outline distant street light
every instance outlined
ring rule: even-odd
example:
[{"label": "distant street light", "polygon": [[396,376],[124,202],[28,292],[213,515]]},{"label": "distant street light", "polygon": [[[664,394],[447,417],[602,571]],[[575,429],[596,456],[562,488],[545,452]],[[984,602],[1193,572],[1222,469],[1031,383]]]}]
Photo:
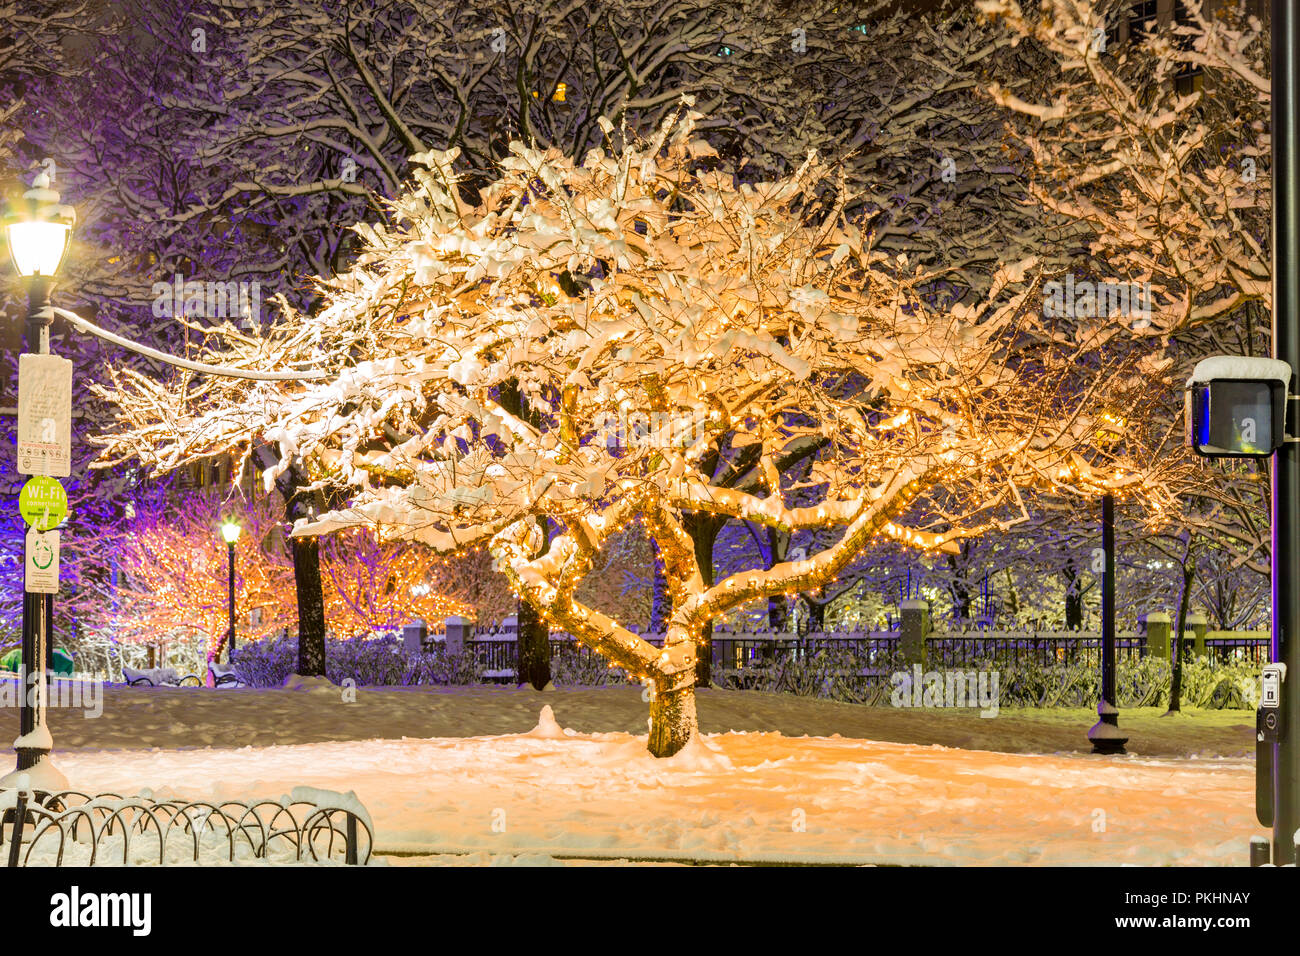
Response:
[{"label": "distant street light", "polygon": [[[14,267],[26,286],[28,297],[25,334],[25,352],[45,354],[49,353],[49,327],[52,321],[51,296],[55,278],[69,246],[76,211],[59,202],[59,193],[51,189],[48,175],[40,173],[20,202],[4,215],[5,233]],[[47,698],[46,670],[53,602],[53,594],[28,592],[24,583],[20,681],[20,736],[16,744],[16,770],[0,779],[0,788],[17,786],[19,778],[26,774],[33,789],[48,792],[67,788],[66,778],[49,763],[52,741],[45,719]]]},{"label": "distant street light", "polygon": [[232,661],[232,657],[235,646],[235,546],[241,532],[241,526],[232,519],[228,519],[221,525],[221,532],[228,549],[229,588],[228,593],[228,623],[227,662]]}]

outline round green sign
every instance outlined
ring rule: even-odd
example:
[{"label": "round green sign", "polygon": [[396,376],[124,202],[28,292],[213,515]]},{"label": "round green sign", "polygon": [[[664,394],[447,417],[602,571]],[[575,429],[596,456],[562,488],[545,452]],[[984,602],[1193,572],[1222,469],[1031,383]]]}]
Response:
[{"label": "round green sign", "polygon": [[19,510],[26,523],[40,531],[50,530],[58,526],[67,516],[67,496],[59,481],[51,477],[40,476],[29,479],[24,485],[19,496]]}]

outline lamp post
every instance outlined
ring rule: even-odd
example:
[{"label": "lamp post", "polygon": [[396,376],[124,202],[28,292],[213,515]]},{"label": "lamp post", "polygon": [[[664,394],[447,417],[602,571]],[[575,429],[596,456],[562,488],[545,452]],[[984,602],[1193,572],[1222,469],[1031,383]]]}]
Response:
[{"label": "lamp post", "polygon": [[[1102,539],[1101,666],[1101,684],[1097,711],[1100,720],[1087,732],[1094,754],[1124,754],[1127,740],[1118,726],[1119,709],[1116,705],[1116,641],[1115,612],[1116,590],[1116,554],[1114,520],[1115,497],[1108,489],[1102,496]],[[1109,410],[1101,414],[1102,424],[1095,437],[1102,446],[1113,446],[1123,439],[1126,420],[1117,411]]]},{"label": "lamp post", "polygon": [[1116,705],[1116,652],[1115,609],[1116,571],[1114,525],[1114,495],[1107,493],[1102,498],[1102,545],[1104,566],[1102,588],[1101,665],[1101,685],[1098,707],[1099,720],[1089,731],[1088,735],[1094,754],[1122,754],[1126,752],[1124,746],[1127,741],[1118,726],[1119,711]]},{"label": "lamp post", "polygon": [[228,555],[229,588],[228,593],[228,624],[227,661],[231,662],[235,643],[235,546],[241,531],[240,525],[233,518],[225,520],[221,527],[222,536],[227,545]]},{"label": "lamp post", "polygon": [[[59,204],[59,194],[50,188],[49,177],[43,173],[36,176],[31,189],[24,193],[22,202],[5,215],[5,231],[14,267],[26,285],[28,297],[25,334],[25,352],[49,354],[51,290],[69,244],[75,214],[71,207]],[[49,792],[67,788],[67,780],[49,761],[53,741],[46,724],[46,668],[53,595],[30,592],[24,586],[21,652],[20,737],[16,743],[17,769],[0,779],[0,788],[14,787],[26,775],[33,789]]]}]

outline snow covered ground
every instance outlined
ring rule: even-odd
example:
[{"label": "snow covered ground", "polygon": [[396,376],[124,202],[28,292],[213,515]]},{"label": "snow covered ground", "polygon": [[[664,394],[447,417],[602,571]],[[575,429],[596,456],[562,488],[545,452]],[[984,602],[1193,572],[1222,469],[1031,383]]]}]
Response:
[{"label": "snow covered ground", "polygon": [[[411,737],[463,737],[524,733],[536,724],[541,707],[549,704],[564,725],[586,733],[645,733],[648,708],[639,687],[618,686],[537,691],[506,686],[357,688],[350,703],[339,688],[306,683],[301,691],[239,689],[219,690],[109,686],[90,712],[102,712],[96,719],[85,719],[81,708],[60,705],[49,712],[57,751],[72,749],[223,747]],[[1097,720],[1091,709],[1001,709],[997,718],[981,719],[974,710],[869,707],[785,694],[709,689],[698,691],[699,718],[704,732],[777,731],[789,737],[840,735],[859,739],[1024,753],[1087,751],[1086,729]],[[1199,711],[1181,718],[1162,718],[1156,708],[1123,711],[1119,722],[1130,737],[1129,751],[1146,756],[1253,756],[1254,714],[1246,711]],[[17,726],[17,710],[0,707],[0,726],[7,717]]]},{"label": "snow covered ground", "polygon": [[[825,736],[793,737],[774,732],[734,731],[707,735],[670,760],[654,760],[645,751],[645,738],[625,731],[584,733],[562,728],[545,712],[531,733],[233,746],[230,737],[210,747],[120,751],[58,748],[56,763],[79,790],[133,792],[141,788],[193,797],[275,797],[300,784],[341,791],[355,790],[376,824],[378,854],[410,854],[417,863],[551,863],[558,858],[711,861],[913,864],[1245,864],[1249,836],[1262,832],[1253,819],[1253,761],[1236,757],[1099,757],[1073,754],[1029,755]],[[259,692],[267,707],[290,706],[293,691]],[[206,701],[222,692],[178,691]]]}]

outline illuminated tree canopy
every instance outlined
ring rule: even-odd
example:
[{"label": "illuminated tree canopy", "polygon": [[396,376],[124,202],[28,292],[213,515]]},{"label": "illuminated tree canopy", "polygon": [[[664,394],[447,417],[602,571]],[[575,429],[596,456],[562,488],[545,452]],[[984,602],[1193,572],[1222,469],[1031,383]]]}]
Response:
[{"label": "illuminated tree canopy", "polygon": [[[827,583],[873,538],[939,551],[1023,515],[1026,492],[1135,495],[1155,513],[1170,505],[1168,459],[1143,460],[1139,430],[1119,426],[1111,407],[1139,408],[1145,362],[1123,349],[1122,328],[1104,318],[1044,319],[1034,259],[1001,268],[982,302],[944,306],[934,291],[944,275],[883,253],[843,212],[852,195],[843,178],[813,155],[790,177],[744,185],[693,132],[697,115],[687,110],[617,154],[592,149],[581,162],[516,144],[473,206],[457,190],[456,151],[421,154],[414,187],[393,204],[389,225],[356,227],[366,244],[351,272],[321,283],[327,305],[310,319],[290,309],[264,333],[217,336],[211,360],[267,368],[322,366],[334,373],[326,383],[161,383],[127,373],[108,394],[121,405],[122,426],[105,440],[108,454],[177,460],[199,445],[272,441],[350,505],[298,526],[297,533],[319,534],[361,524],[450,553],[486,542],[514,587],[548,617],[631,673],[653,684],[651,751],[664,756],[684,746],[694,729],[694,666],[702,625],[743,601]],[[606,541],[637,517],[663,554],[674,606],[663,649],[574,597]],[[840,529],[815,553],[704,584],[681,520],[691,511],[744,519],[791,533],[817,528]],[[502,408],[501,389],[517,387],[542,414],[537,425]],[[718,479],[736,470],[756,476],[756,491],[725,487]],[[152,411],[163,396],[182,411],[161,423]],[[544,554],[537,518],[557,531]]]}]

